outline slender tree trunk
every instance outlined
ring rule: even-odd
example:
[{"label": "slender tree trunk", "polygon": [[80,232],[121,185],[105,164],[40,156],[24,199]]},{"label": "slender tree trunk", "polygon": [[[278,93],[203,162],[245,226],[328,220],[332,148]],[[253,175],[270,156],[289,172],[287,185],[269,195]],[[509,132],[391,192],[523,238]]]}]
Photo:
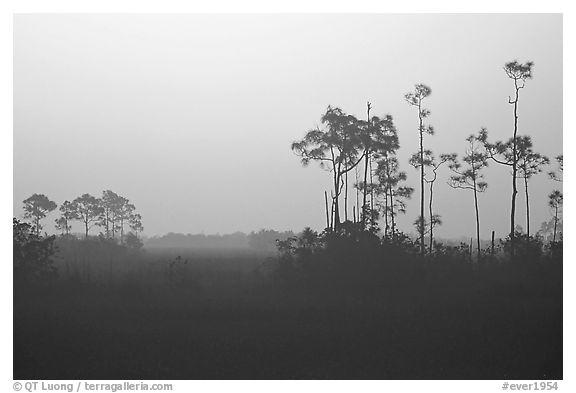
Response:
[{"label": "slender tree trunk", "polygon": [[528,239],[530,235],[530,216],[529,201],[528,184],[528,180],[526,176],[524,176],[525,193],[526,205],[526,216],[527,234]]},{"label": "slender tree trunk", "polygon": [[395,213],[394,208],[393,193],[391,185],[389,185],[390,199],[391,219],[391,231],[392,237],[394,240],[395,234]]},{"label": "slender tree trunk", "polygon": [[35,218],[36,224],[36,233],[37,237],[40,237],[40,227],[39,223],[40,219],[37,215]]},{"label": "slender tree trunk", "polygon": [[433,229],[434,225],[433,218],[433,185],[434,181],[430,181],[430,196],[429,205],[430,225],[429,248],[429,254],[431,255],[433,251]]},{"label": "slender tree trunk", "polygon": [[326,219],[326,229],[329,229],[330,227],[330,220],[328,206],[328,200],[327,193],[325,190],[324,194],[325,196],[325,201]]},{"label": "slender tree trunk", "polygon": [[558,217],[558,208],[556,205],[555,212],[554,226],[553,237],[553,241],[555,244],[556,240],[557,227]]},{"label": "slender tree trunk", "polygon": [[424,171],[423,148],[423,136],[421,131],[420,136],[420,157],[421,177],[420,181],[421,189],[420,203],[421,207],[420,212],[420,216],[421,218],[419,232],[420,230],[420,243],[421,255],[424,256],[425,250],[424,239],[425,227],[424,202],[425,195],[424,188]]},{"label": "slender tree trunk", "polygon": [[362,215],[362,225],[364,228],[364,226],[366,222],[366,217],[367,193],[367,183],[369,160],[369,150],[366,150],[365,155],[365,161],[363,189],[363,194]]},{"label": "slender tree trunk", "polygon": [[391,203],[390,201],[390,206],[388,201],[390,194],[390,165],[388,156],[386,153],[385,158],[385,168],[386,172],[387,182],[385,190],[385,235],[387,235],[390,229],[389,224],[389,211],[391,207]]},{"label": "slender tree trunk", "polygon": [[340,225],[341,221],[340,222],[339,202],[339,198],[341,191],[340,185],[341,185],[342,176],[341,167],[341,163],[339,163],[337,169],[336,181],[335,186],[335,219],[334,226],[335,224],[335,229],[338,229]]},{"label": "slender tree trunk", "polygon": [[516,182],[517,174],[517,127],[518,119],[517,108],[519,89],[517,85],[517,81],[515,79],[515,89],[516,87],[515,100],[513,101],[514,107],[514,122],[513,145],[512,175],[512,187],[511,210],[511,224],[510,228],[511,246],[511,258],[514,259],[515,257],[515,210],[516,204],[517,186]]},{"label": "slender tree trunk", "polygon": [[[371,147],[367,146],[365,148],[365,164],[364,173],[363,194],[362,217],[362,226],[364,229],[366,219],[365,215],[366,215],[367,191],[367,179],[369,162],[370,148]],[[368,132],[370,132],[371,125],[370,120],[370,115],[371,105],[368,101],[367,106],[367,114],[368,128]]]},{"label": "slender tree trunk", "polygon": [[370,202],[371,216],[374,209],[374,200],[373,181],[373,177],[372,162],[372,158],[371,156],[369,161],[370,181]]},{"label": "slender tree trunk", "polygon": [[123,224],[124,218],[121,218],[120,223],[120,232],[121,230],[120,235],[121,235],[120,240],[120,244],[123,244],[123,235],[124,233],[123,228]]},{"label": "slender tree trunk", "polygon": [[87,240],[88,236],[88,229],[89,231],[88,224],[88,220],[85,220],[85,237]]},{"label": "slender tree trunk", "polygon": [[515,256],[515,217],[516,197],[517,193],[516,176],[517,172],[515,164],[513,165],[513,189],[511,201],[511,230],[510,234],[511,240],[511,256],[513,260]]},{"label": "slender tree trunk", "polygon": [[389,208],[388,203],[388,198],[389,196],[387,190],[385,193],[385,208],[384,212],[385,224],[385,236],[387,236],[389,231],[389,222],[388,217],[389,211],[388,213]]},{"label": "slender tree trunk", "polygon": [[495,231],[492,231],[491,238],[491,257],[492,261],[494,258],[494,254],[495,244],[494,240],[495,236]]},{"label": "slender tree trunk", "polygon": [[345,196],[344,200],[345,204],[344,210],[345,216],[345,221],[348,221],[348,212],[347,214],[348,206],[348,170],[345,174]]},{"label": "slender tree trunk", "polygon": [[480,261],[481,257],[480,236],[480,230],[479,211],[478,204],[477,191],[476,182],[475,180],[473,181],[474,187],[473,191],[474,193],[475,210],[476,218],[476,224],[477,246],[477,256],[478,262]]},{"label": "slender tree trunk", "polygon": [[419,116],[419,123],[420,145],[420,158],[421,180],[420,178],[421,192],[420,204],[421,206],[420,213],[421,217],[420,226],[420,246],[421,254],[423,257],[425,253],[424,232],[425,234],[424,219],[424,200],[425,196],[424,185],[424,160],[423,137],[423,120],[421,110],[421,105],[420,102],[418,106]]},{"label": "slender tree trunk", "polygon": [[333,205],[332,210],[333,214],[332,225],[332,229],[337,229],[339,222],[339,212],[338,199],[339,183],[339,179],[340,173],[339,168],[336,167],[335,161],[333,161],[333,170],[334,176],[333,174],[334,188],[334,195],[332,195],[332,199]]},{"label": "slender tree trunk", "polygon": [[333,231],[334,229],[334,216],[335,212],[334,207],[335,203],[334,202],[334,196],[331,190],[331,197],[330,216],[330,227]]},{"label": "slender tree trunk", "polygon": [[355,175],[356,187],[355,185],[356,193],[356,209],[358,221],[360,221],[359,199],[358,180],[358,168],[356,165],[355,170]]},{"label": "slender tree trunk", "polygon": [[109,238],[110,233],[109,228],[109,210],[110,209],[106,208],[104,214],[104,226],[105,230],[106,238]]}]

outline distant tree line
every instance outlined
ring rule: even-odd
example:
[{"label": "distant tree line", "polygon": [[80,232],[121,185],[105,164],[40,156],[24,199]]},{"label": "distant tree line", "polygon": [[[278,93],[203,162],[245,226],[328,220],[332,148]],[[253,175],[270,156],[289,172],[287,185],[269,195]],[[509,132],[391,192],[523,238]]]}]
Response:
[{"label": "distant tree line", "polygon": [[292,231],[279,231],[268,229],[263,229],[249,233],[237,232],[229,234],[186,234],[170,232],[162,236],[155,236],[147,239],[146,246],[150,248],[194,248],[217,249],[250,249],[263,252],[272,253],[276,252],[276,240],[284,240],[295,235]]},{"label": "distant tree line", "polygon": [[[405,184],[408,176],[401,169],[396,154],[400,146],[398,133],[391,115],[371,116],[372,104],[367,102],[367,120],[361,120],[337,107],[329,106],[321,118],[322,126],[309,130],[301,140],[293,142],[291,148],[305,167],[314,160],[332,175],[332,190],[324,191],[326,222],[326,230],[337,233],[347,221],[360,230],[376,231],[377,221],[383,216],[384,225],[383,236],[394,240],[399,234],[397,228],[397,214],[406,212],[406,202],[411,196],[415,189]],[[434,244],[433,229],[442,223],[440,215],[434,212],[433,205],[434,184],[437,180],[440,168],[445,164],[453,174],[446,181],[453,189],[471,190],[474,200],[477,258],[481,259],[480,232],[480,214],[478,194],[484,192],[488,186],[482,171],[491,161],[511,169],[512,188],[510,217],[509,248],[510,256],[514,260],[519,235],[516,223],[516,198],[518,191],[517,179],[522,179],[525,193],[526,229],[525,239],[531,239],[530,216],[529,180],[543,171],[543,167],[550,164],[549,158],[535,151],[531,137],[519,134],[519,97],[528,80],[532,79],[533,63],[513,61],[504,65],[505,75],[514,82],[514,95],[508,98],[508,103],[513,106],[513,128],[511,138],[506,141],[490,142],[486,128],[466,138],[467,146],[465,153],[460,159],[456,153],[440,154],[438,159],[431,150],[425,147],[425,135],[434,135],[434,127],[426,122],[432,111],[424,107],[424,100],[432,94],[431,88],[423,84],[415,84],[415,89],[404,96],[406,102],[417,109],[418,117],[417,125],[419,150],[410,157],[409,164],[419,171],[420,213],[413,225],[417,228],[419,252],[422,256],[433,253]],[[552,242],[556,242],[561,215],[563,196],[561,190],[554,190],[549,196],[549,206],[552,211],[553,221]],[[353,186],[356,190],[356,202],[352,204],[352,220],[349,219],[348,208],[349,173],[355,169],[356,178]],[[547,172],[551,179],[562,182],[563,156],[556,156],[558,170]],[[426,198],[426,188],[428,188],[428,218],[425,211]],[[344,201],[344,221],[341,214],[341,204],[342,192]],[[428,234],[428,248],[424,241]],[[358,179],[358,169],[363,175]]]},{"label": "distant tree line", "polygon": [[[102,228],[102,235],[107,239],[117,241],[121,244],[138,239],[138,234],[143,231],[142,218],[140,214],[136,212],[136,207],[126,198],[110,190],[104,190],[100,199],[87,193],[80,196],[71,201],[65,200],[58,209],[60,216],[55,219],[55,228],[60,231],[63,236],[70,236],[73,222],[79,222],[82,226],[85,238],[88,238],[90,230],[95,226]],[[42,229],[41,221],[59,206],[43,194],[34,194],[23,201],[24,217],[32,222],[35,233],[39,236]],[[127,229],[131,230],[128,234],[124,233]]]}]

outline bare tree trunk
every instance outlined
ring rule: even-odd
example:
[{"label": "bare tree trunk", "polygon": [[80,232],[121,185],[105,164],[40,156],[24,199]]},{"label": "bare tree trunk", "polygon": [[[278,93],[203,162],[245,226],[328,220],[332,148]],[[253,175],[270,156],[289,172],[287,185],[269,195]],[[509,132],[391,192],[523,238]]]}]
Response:
[{"label": "bare tree trunk", "polygon": [[478,262],[480,261],[481,257],[480,234],[480,230],[479,213],[478,203],[477,192],[476,182],[475,178],[473,182],[474,186],[474,190],[473,188],[474,194],[475,209],[476,219],[476,223],[477,245],[477,256]]},{"label": "bare tree trunk", "polygon": [[[365,216],[366,212],[367,194],[367,179],[369,162],[370,148],[369,146],[365,146],[365,164],[364,173],[363,194],[362,217],[362,227],[366,226],[365,225],[366,218]],[[370,102],[367,102],[367,113],[368,129],[368,133],[370,130],[370,114],[371,106]]]},{"label": "bare tree trunk", "polygon": [[110,234],[109,227],[109,209],[107,208],[105,208],[103,220],[104,220],[104,225],[105,235],[108,240]]},{"label": "bare tree trunk", "polygon": [[348,170],[345,174],[345,199],[344,197],[345,205],[344,209],[345,217],[345,221],[348,221],[348,212],[347,214],[348,206]]},{"label": "bare tree trunk", "polygon": [[324,193],[325,197],[325,201],[326,219],[326,227],[327,229],[330,228],[330,220],[328,208],[328,201],[327,192],[325,191]]},{"label": "bare tree trunk", "polygon": [[511,224],[510,228],[511,246],[511,258],[514,259],[515,257],[515,210],[516,204],[517,186],[516,182],[517,174],[517,126],[518,120],[517,107],[519,91],[519,88],[515,79],[515,87],[516,91],[515,95],[515,99],[512,103],[514,104],[514,122],[513,145],[512,175],[512,187],[511,210]]},{"label": "bare tree trunk", "polygon": [[431,255],[433,251],[433,229],[434,225],[433,218],[433,185],[434,181],[430,181],[430,194],[429,207],[430,223],[430,227],[429,254]]},{"label": "bare tree trunk", "polygon": [[421,192],[420,204],[421,206],[420,213],[421,217],[420,226],[420,246],[421,256],[424,256],[425,252],[424,235],[425,231],[424,222],[424,200],[425,196],[424,185],[424,160],[423,137],[423,120],[421,110],[421,104],[418,105],[419,117],[419,122],[420,144],[420,158],[421,180],[420,178]]},{"label": "bare tree trunk", "polygon": [[516,197],[517,193],[516,176],[517,171],[515,165],[513,165],[513,189],[511,201],[511,225],[510,230],[511,230],[510,234],[511,240],[511,258],[514,259],[515,255],[515,217]]},{"label": "bare tree trunk", "polygon": [[[387,236],[389,231],[389,206],[388,202],[389,194],[389,184],[386,185],[385,196],[385,209],[384,213],[385,219],[385,236]],[[390,179],[389,160],[387,153],[385,156],[385,165],[386,175],[388,179],[388,184]]]},{"label": "bare tree trunk", "polygon": [[373,181],[373,177],[372,162],[372,158],[371,156],[369,161],[370,173],[370,202],[371,216],[374,209],[374,200]]},{"label": "bare tree trunk", "polygon": [[492,231],[491,238],[491,259],[494,259],[494,245],[495,231]]},{"label": "bare tree trunk", "polygon": [[365,153],[365,168],[364,175],[363,190],[363,194],[362,215],[362,226],[364,227],[366,221],[366,217],[367,193],[367,180],[368,168],[369,152],[368,149]]},{"label": "bare tree trunk", "polygon": [[389,228],[388,216],[389,212],[388,199],[388,192],[385,192],[385,207],[384,211],[385,225],[385,236],[389,235],[388,234]]},{"label": "bare tree trunk", "polygon": [[558,208],[556,205],[555,212],[554,226],[553,237],[553,241],[555,244],[556,240],[557,227],[558,217]]},{"label": "bare tree trunk", "polygon": [[529,201],[528,184],[528,180],[526,176],[524,176],[525,193],[526,205],[526,216],[527,234],[528,239],[530,235],[530,216]]},{"label": "bare tree trunk", "polygon": [[355,170],[355,175],[356,187],[355,185],[356,193],[356,209],[358,221],[360,220],[359,200],[358,179],[358,168],[356,165]]},{"label": "bare tree trunk", "polygon": [[395,236],[395,214],[394,210],[393,193],[391,186],[392,185],[389,185],[390,199],[391,219],[391,226],[392,226],[391,230],[392,238],[396,237]]},{"label": "bare tree trunk", "polygon": [[335,212],[334,207],[335,203],[334,202],[334,196],[331,190],[331,198],[330,217],[330,227],[333,231],[334,229],[334,216]]},{"label": "bare tree trunk", "polygon": [[338,227],[340,218],[339,215],[339,207],[338,202],[340,174],[339,168],[334,168],[334,195],[332,196],[333,200],[333,213],[332,228],[335,229]]}]

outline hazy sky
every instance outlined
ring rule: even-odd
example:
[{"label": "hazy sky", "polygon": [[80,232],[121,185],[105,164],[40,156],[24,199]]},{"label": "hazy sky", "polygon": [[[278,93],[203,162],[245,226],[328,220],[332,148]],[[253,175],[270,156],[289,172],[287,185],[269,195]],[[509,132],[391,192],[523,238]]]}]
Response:
[{"label": "hazy sky", "polygon": [[[22,216],[21,201],[34,193],[43,193],[59,204],[87,192],[98,196],[108,188],[130,199],[142,215],[146,234],[250,231],[265,228],[301,230],[306,225],[320,230],[325,223],[324,190],[330,190],[330,174],[313,164],[303,169],[289,145],[321,122],[319,118],[329,104],[364,119],[367,99],[373,104],[372,115],[392,114],[400,136],[400,163],[415,191],[406,215],[398,218],[400,229],[409,232],[418,213],[418,172],[407,163],[410,155],[418,149],[417,112],[402,99],[419,82],[432,87],[432,95],[425,101],[437,134],[425,137],[425,144],[437,153],[464,153],[466,136],[486,126],[493,141],[510,138],[513,130],[512,106],[506,103],[514,88],[502,69],[505,62],[514,60],[535,62],[534,77],[521,92],[519,107],[519,133],[532,135],[536,151],[554,158],[562,152],[562,15],[502,15],[66,15],[16,15],[14,26],[14,215]],[[451,189],[446,183],[450,171],[441,169],[435,191],[435,209],[445,223],[435,231],[441,237],[473,236],[475,232],[472,192]],[[488,238],[491,230],[504,237],[508,229],[511,187],[509,169],[492,163],[485,174],[490,187],[480,198],[482,237]],[[531,179],[531,228],[538,229],[541,222],[550,217],[546,195],[559,185],[543,174]],[[525,227],[523,187],[519,188],[517,222]],[[46,229],[53,232],[54,212],[43,222]],[[72,230],[81,231],[79,222]]]}]

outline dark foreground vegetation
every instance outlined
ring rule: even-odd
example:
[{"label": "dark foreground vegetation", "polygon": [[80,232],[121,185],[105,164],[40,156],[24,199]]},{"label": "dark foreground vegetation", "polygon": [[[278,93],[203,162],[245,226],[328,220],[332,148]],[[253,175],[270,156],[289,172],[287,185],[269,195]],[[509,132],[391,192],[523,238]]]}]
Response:
[{"label": "dark foreground vegetation", "polygon": [[328,230],[320,235],[306,228],[300,235],[279,242],[279,255],[273,258],[247,250],[233,250],[178,253],[169,249],[154,252],[122,246],[104,238],[38,237],[31,226],[14,221],[14,379],[562,379],[562,242],[543,244],[534,238],[523,240],[531,247],[530,256],[517,254],[511,263],[504,241],[494,252],[487,250],[479,261],[471,259],[469,247],[436,247],[434,254],[421,258],[418,244],[399,233],[393,238],[382,238],[351,223],[343,223],[338,232]]}]

